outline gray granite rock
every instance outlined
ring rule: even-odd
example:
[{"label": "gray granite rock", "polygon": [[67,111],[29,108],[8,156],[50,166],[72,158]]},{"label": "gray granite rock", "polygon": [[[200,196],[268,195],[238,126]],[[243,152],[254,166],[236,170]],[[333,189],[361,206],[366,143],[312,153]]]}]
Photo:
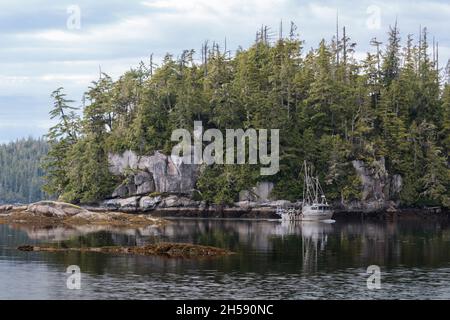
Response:
[{"label": "gray granite rock", "polygon": [[0,205],[0,212],[4,212],[11,211],[13,208],[13,206],[11,205]]},{"label": "gray granite rock", "polygon": [[153,179],[152,174],[144,171],[138,171],[138,172],[134,174],[134,183],[135,185],[139,186],[145,183],[145,182],[152,181]]},{"label": "gray granite rock", "polygon": [[393,210],[394,208],[392,198],[395,198],[400,192],[402,188],[402,177],[398,174],[390,176],[385,166],[385,160],[383,157],[368,164],[358,159],[351,162],[357,174],[361,181],[362,187],[362,194],[360,200],[342,204],[344,208],[350,211],[354,211],[373,212],[388,209]]},{"label": "gray granite rock", "polygon": [[145,196],[141,198],[139,204],[139,209],[144,212],[154,210],[159,203],[161,202],[161,197],[159,196],[153,197],[147,196]]},{"label": "gray granite rock", "polygon": [[137,187],[137,189],[136,194],[139,195],[149,194],[150,193],[155,192],[155,186],[153,181],[147,181]]},{"label": "gray granite rock", "polygon": [[[171,193],[190,194],[194,188],[198,177],[199,165],[187,164],[183,162],[181,157],[173,156],[168,156],[157,151],[153,155],[147,156],[137,156],[133,151],[127,151],[122,154],[110,154],[109,157],[110,170],[113,175],[124,175],[131,170],[136,172],[134,178],[134,182],[137,186],[151,180],[147,174],[151,175],[154,185],[154,190],[149,192]],[[145,189],[152,189],[150,184],[146,184]]]},{"label": "gray granite rock", "polygon": [[239,201],[264,202],[266,202],[270,200],[272,189],[273,191],[274,185],[272,182],[261,181],[263,182],[258,182],[255,187],[251,188],[251,190],[244,190],[239,193]]},{"label": "gray granite rock", "polygon": [[173,195],[172,194],[171,196],[164,198],[158,206],[159,207],[163,208],[184,207],[196,207],[200,205],[201,203],[197,201],[192,200],[186,197],[181,197]]},{"label": "gray granite rock", "polygon": [[62,217],[73,216],[86,211],[86,210],[80,207],[70,204],[61,202],[47,201],[42,201],[40,202],[34,203],[28,206],[27,211],[36,215],[40,215],[48,217]]},{"label": "gray granite rock", "polygon": [[116,210],[126,212],[134,212],[139,211],[139,203],[140,197],[134,196],[132,197],[124,198],[110,199],[103,201],[99,204],[100,207],[105,209],[106,210]]},{"label": "gray granite rock", "polygon": [[118,197],[123,198],[129,195],[128,190],[128,189],[127,185],[120,185],[113,191],[112,196],[113,198],[117,198]]}]

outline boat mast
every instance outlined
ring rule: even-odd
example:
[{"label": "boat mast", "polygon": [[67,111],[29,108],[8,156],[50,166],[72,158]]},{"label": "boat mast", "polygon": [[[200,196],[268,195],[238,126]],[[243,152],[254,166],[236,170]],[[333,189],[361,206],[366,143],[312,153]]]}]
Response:
[{"label": "boat mast", "polygon": [[303,163],[305,174],[303,184],[303,204],[307,203],[308,191],[308,168],[306,165],[306,160],[304,160]]},{"label": "boat mast", "polygon": [[317,185],[315,185],[315,180],[310,174],[306,161],[304,161],[304,167],[305,175],[303,193],[303,204],[311,205],[317,197],[317,193],[316,188],[317,190]]},{"label": "boat mast", "polygon": [[319,180],[318,178],[314,178],[315,181],[314,182],[316,183],[314,191],[314,201],[315,203],[319,203]]},{"label": "boat mast", "polygon": [[307,204],[311,205],[314,203],[326,203],[326,199],[318,177],[311,176],[312,169],[308,167],[305,159],[304,164],[304,176],[303,199],[303,205]]}]

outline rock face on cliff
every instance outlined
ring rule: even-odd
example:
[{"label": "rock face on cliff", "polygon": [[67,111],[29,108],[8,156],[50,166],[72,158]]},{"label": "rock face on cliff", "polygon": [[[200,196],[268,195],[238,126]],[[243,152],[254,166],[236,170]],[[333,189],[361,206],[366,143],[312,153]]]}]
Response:
[{"label": "rock face on cliff", "polygon": [[270,200],[271,193],[275,185],[271,182],[258,182],[257,185],[250,190],[244,190],[240,192],[239,197],[239,201],[246,201],[257,202],[261,203],[262,202],[266,202]]},{"label": "rock face on cliff", "polygon": [[198,175],[199,167],[198,165],[182,163],[182,157],[164,155],[158,151],[149,156],[139,156],[135,153],[131,151],[127,151],[122,154],[109,154],[110,172],[117,176],[123,176],[124,182],[116,188],[112,195],[113,198],[121,198],[140,195],[145,195],[153,192],[162,193],[190,194],[195,186]]},{"label": "rock face on cliff", "polygon": [[392,209],[395,205],[391,199],[395,199],[402,188],[402,179],[400,175],[389,175],[386,169],[384,157],[375,161],[374,161],[369,165],[363,161],[357,160],[352,161],[353,166],[362,183],[362,195],[360,201],[344,204],[346,210],[370,212],[388,209]]},{"label": "rock face on cliff", "polygon": [[[117,186],[110,198],[99,203],[100,207],[112,210],[127,212],[144,212],[162,209],[181,208],[191,208],[201,210],[205,209],[206,203],[190,199],[200,171],[200,165],[182,163],[182,157],[168,156],[158,152],[148,156],[138,156],[135,152],[127,151],[122,154],[109,154],[109,161],[111,173],[122,178],[122,183]],[[395,204],[391,199],[397,199],[402,187],[402,179],[400,175],[390,175],[386,170],[384,157],[369,164],[359,160],[352,161],[353,166],[362,183],[362,194],[359,200],[340,204],[341,209],[345,211],[372,212],[386,210],[395,210]],[[240,191],[239,202],[235,203],[235,207],[244,210],[263,207],[274,208],[277,199],[271,199],[271,193],[275,185],[270,182],[260,182],[252,189]]]},{"label": "rock face on cliff", "polygon": [[[110,198],[99,203],[99,207],[107,210],[129,212],[144,212],[162,209],[189,208],[203,210],[207,208],[204,202],[192,200],[190,196],[195,187],[200,169],[200,165],[184,164],[181,157],[164,155],[158,151],[149,156],[138,156],[134,151],[127,151],[122,154],[109,154],[110,173],[122,178],[122,183],[116,187]],[[241,202],[239,208],[248,206],[248,202],[255,201],[258,206],[269,201],[270,194],[273,188],[273,183],[261,182],[249,191],[243,191],[240,198]]]}]

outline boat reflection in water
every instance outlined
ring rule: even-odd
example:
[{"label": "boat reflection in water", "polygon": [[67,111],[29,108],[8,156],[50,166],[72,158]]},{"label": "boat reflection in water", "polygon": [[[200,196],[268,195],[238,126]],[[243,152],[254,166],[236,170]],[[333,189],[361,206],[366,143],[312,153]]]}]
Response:
[{"label": "boat reflection in water", "polygon": [[276,234],[282,238],[288,236],[297,235],[301,235],[301,245],[303,265],[303,272],[309,273],[317,271],[319,252],[324,252],[328,239],[328,235],[333,232],[333,225],[335,221],[330,219],[331,220],[313,221],[282,221],[275,229]]}]

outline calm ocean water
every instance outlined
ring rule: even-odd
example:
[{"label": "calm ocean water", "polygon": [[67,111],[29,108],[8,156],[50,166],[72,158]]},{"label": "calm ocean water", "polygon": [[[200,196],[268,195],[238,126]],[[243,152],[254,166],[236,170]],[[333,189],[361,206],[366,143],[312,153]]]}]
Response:
[{"label": "calm ocean water", "polygon": [[[284,224],[279,221],[235,220],[206,220],[178,219],[163,227],[152,227],[130,230],[92,227],[40,229],[0,225],[0,299],[412,299],[450,299],[450,224],[446,221],[402,221],[394,223],[383,222],[337,221],[333,223],[311,222]],[[19,252],[16,247],[23,244],[52,243],[57,242],[65,246],[140,245],[159,241],[174,241],[216,246],[233,250],[235,255],[211,259],[176,259],[94,253],[33,253]],[[67,277],[66,270],[69,265],[78,265],[81,270],[81,290],[69,290],[66,285]],[[378,265],[381,270],[381,289],[369,290],[367,286],[367,268],[371,265]]]}]

